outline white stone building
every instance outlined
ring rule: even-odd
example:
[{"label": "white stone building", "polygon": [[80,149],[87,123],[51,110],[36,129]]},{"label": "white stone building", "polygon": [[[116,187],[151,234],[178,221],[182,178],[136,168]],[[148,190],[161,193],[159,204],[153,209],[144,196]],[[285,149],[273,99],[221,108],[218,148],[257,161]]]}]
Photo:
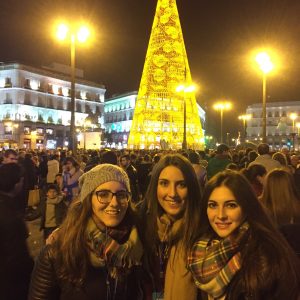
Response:
[{"label": "white stone building", "polygon": [[[64,147],[68,145],[68,141],[71,115],[70,110],[70,68],[66,66],[55,63],[50,67],[36,68],[17,63],[9,63],[5,64],[0,64],[0,147],[39,148],[48,148]],[[94,120],[96,130],[102,127],[104,122],[103,113],[104,108],[105,86],[87,81],[83,79],[83,71],[76,69],[75,103],[75,125],[80,131],[84,126],[85,119],[88,117]]]},{"label": "white stone building", "polygon": [[[280,148],[284,145],[293,146],[293,140],[297,149],[298,143],[299,134],[297,125],[300,121],[300,101],[294,101],[292,102],[267,102],[267,126],[266,130],[267,134],[267,143],[271,145],[275,149]],[[246,113],[252,115],[251,119],[247,121],[247,126],[246,130],[247,134],[247,140],[252,142],[259,143],[262,139],[262,103],[257,103],[259,104],[254,104],[247,107]],[[292,121],[291,114],[293,114],[297,117]]]}]

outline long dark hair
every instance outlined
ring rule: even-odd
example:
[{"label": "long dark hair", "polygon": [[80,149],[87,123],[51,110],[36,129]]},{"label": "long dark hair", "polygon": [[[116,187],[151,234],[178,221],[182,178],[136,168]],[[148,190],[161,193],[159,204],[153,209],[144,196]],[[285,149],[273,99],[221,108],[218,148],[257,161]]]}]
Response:
[{"label": "long dark hair", "polygon": [[277,225],[283,225],[293,223],[300,220],[300,198],[297,191],[293,176],[289,173],[283,169],[275,169],[269,172],[265,180],[265,185],[263,193],[260,199],[270,213]]},{"label": "long dark hair", "polygon": [[[242,210],[250,227],[250,239],[241,251],[243,263],[241,269],[233,279],[228,288],[226,299],[239,299],[241,292],[254,296],[254,299],[295,299],[299,290],[300,278],[299,261],[295,254],[283,237],[278,231],[255,195],[247,179],[241,174],[235,171],[229,170],[219,173],[210,180],[205,188],[203,198],[203,205],[206,205],[201,211],[201,229],[200,234],[213,237],[215,234],[209,223],[207,215],[207,204],[210,196],[214,189],[221,186],[225,186],[231,190]],[[276,291],[277,298],[271,293]],[[271,294],[275,297],[268,298]]]},{"label": "long dark hair", "polygon": [[178,234],[176,241],[182,240],[185,251],[191,247],[193,242],[191,238],[192,234],[189,227],[193,224],[200,224],[200,213],[201,191],[194,169],[188,159],[179,154],[167,154],[159,160],[159,161],[155,166],[152,172],[150,183],[148,187],[142,209],[142,214],[144,218],[145,237],[146,249],[149,250],[154,251],[159,240],[158,237],[157,218],[161,216],[164,212],[158,201],[157,196],[158,179],[163,169],[169,166],[174,166],[181,170],[188,190],[188,198],[183,216],[183,225]]}]

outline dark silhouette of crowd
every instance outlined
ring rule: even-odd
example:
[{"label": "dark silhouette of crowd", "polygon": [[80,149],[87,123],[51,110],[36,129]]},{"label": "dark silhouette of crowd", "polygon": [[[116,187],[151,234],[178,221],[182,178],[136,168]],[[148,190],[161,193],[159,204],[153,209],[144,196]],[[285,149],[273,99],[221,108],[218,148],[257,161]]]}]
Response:
[{"label": "dark silhouette of crowd", "polygon": [[[2,240],[0,247],[2,261],[0,271],[1,299],[107,299],[169,299],[299,299],[300,291],[300,153],[285,147],[275,152],[268,144],[262,143],[256,147],[232,149],[225,144],[219,144],[215,150],[146,150],[110,149],[79,151],[76,155],[66,150],[48,150],[40,151],[7,149],[2,152],[0,171],[0,229]],[[33,259],[30,255],[26,241],[28,235],[26,223],[39,218],[45,242],[33,270]],[[32,189],[39,191],[39,200],[29,206]]]}]

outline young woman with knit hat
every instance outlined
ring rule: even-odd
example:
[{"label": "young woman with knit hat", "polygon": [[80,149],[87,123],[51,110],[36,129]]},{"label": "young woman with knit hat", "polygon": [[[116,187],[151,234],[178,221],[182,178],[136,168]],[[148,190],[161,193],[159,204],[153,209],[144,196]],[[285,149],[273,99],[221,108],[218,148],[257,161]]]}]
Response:
[{"label": "young woman with knit hat", "polygon": [[203,203],[204,207],[201,211],[201,226],[192,225],[190,229],[192,233],[191,241],[196,241],[188,257],[188,266],[198,287],[202,292],[202,299],[231,299],[280,300],[285,299],[294,300],[299,299],[300,279],[300,265],[298,259],[283,237],[276,229],[255,195],[253,190],[245,177],[237,172],[228,170],[218,174],[209,181],[204,190]]},{"label": "young woman with knit hat", "polygon": [[187,250],[190,246],[190,231],[184,231],[184,228],[189,228],[193,222],[199,225],[201,195],[199,183],[191,163],[184,156],[177,154],[170,154],[161,158],[152,171],[150,183],[146,194],[142,209],[142,214],[144,222],[144,241],[145,255],[144,266],[148,271],[149,278],[147,282],[152,284],[148,286],[149,295],[148,299],[163,300],[193,300],[197,299],[198,292],[191,275],[186,267],[187,263]]},{"label": "young woman with knit hat", "polygon": [[102,163],[81,176],[79,180],[80,192],[79,199],[72,203],[65,220],[56,234],[54,241],[43,249],[38,258],[33,272],[30,290],[29,299],[65,299],[80,300],[100,299],[110,300],[114,299],[127,300],[140,299],[139,286],[139,269],[140,261],[143,251],[135,225],[135,216],[131,207],[131,199],[129,179],[125,171],[117,166]]}]

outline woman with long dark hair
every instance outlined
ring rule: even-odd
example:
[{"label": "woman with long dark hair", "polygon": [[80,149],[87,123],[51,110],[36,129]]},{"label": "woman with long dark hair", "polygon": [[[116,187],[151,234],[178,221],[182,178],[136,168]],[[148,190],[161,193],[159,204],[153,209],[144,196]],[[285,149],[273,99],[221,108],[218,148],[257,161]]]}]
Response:
[{"label": "woman with long dark hair", "polygon": [[294,300],[299,299],[300,279],[300,268],[298,259],[282,236],[277,230],[261,205],[245,177],[237,172],[228,170],[218,174],[209,181],[204,191],[203,201],[204,207],[201,213],[201,228],[196,228],[198,224],[192,225],[191,231],[194,235],[190,239],[196,241],[189,254],[188,265],[193,275],[196,285],[201,289],[203,299],[281,299],[289,299]]},{"label": "woman with long dark hair", "polygon": [[265,185],[263,193],[260,199],[264,205],[267,209],[273,219],[278,226],[287,224],[300,223],[300,198],[297,191],[294,181],[293,177],[290,173],[283,169],[276,169],[268,173],[265,180]]},{"label": "woman with long dark hair", "polygon": [[145,264],[149,271],[150,277],[152,280],[152,299],[160,299],[169,300],[173,299],[190,300],[197,299],[197,289],[193,282],[191,275],[186,268],[187,249],[192,246],[190,243],[191,231],[184,232],[184,228],[189,228],[194,222],[199,224],[201,195],[199,183],[191,163],[184,156],[177,154],[170,154],[161,158],[152,171],[150,183],[148,187],[142,209],[144,234],[145,258]]},{"label": "woman with long dark hair", "polygon": [[29,298],[31,300],[54,300],[58,299],[65,300],[88,300],[93,299],[102,300],[129,300],[140,299],[138,268],[143,251],[135,225],[135,215],[131,207],[131,199],[129,179],[126,173],[119,167],[108,164],[104,164],[95,167],[80,177],[79,181],[81,188],[80,197],[70,205],[68,213],[65,220],[57,232],[53,242],[46,246],[41,252],[37,260],[32,277]]},{"label": "woman with long dark hair", "polygon": [[264,166],[259,164],[252,164],[252,165],[247,167],[247,168],[242,169],[241,172],[248,180],[254,191],[257,197],[258,197],[262,194],[264,186],[264,179],[267,173],[267,172]]}]

